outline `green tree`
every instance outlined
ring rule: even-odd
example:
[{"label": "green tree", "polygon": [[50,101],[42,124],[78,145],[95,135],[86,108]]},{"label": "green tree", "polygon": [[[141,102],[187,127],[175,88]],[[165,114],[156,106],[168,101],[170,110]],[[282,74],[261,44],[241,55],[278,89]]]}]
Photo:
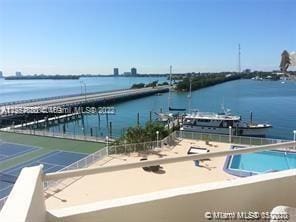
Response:
[{"label": "green tree", "polygon": [[164,125],[158,122],[150,122],[150,121],[146,123],[144,127],[140,126],[129,127],[125,133],[121,138],[114,142],[114,146],[115,144],[132,143],[139,143],[151,141],[155,141],[157,138],[157,133],[156,135],[157,130],[159,133],[159,140],[160,140],[169,135],[169,132]]},{"label": "green tree", "polygon": [[156,132],[158,131],[159,133],[159,139],[161,139],[167,136],[168,136],[169,132],[168,131],[164,126],[163,124],[156,122],[147,122],[145,126],[145,128],[146,138],[147,138],[151,141],[155,141],[157,138]]}]

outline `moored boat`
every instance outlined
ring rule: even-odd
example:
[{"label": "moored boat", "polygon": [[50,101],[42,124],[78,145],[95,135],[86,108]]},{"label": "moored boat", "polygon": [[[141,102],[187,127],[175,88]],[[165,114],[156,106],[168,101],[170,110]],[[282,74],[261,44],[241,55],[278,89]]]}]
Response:
[{"label": "moored boat", "polygon": [[250,136],[265,137],[267,130],[272,127],[272,125],[263,123],[254,123],[253,121],[249,122],[243,122],[240,116],[233,115],[227,112],[219,113],[209,113],[196,111],[189,114],[185,116],[182,125],[181,130],[187,131],[191,131],[205,133],[210,133],[223,134],[227,135],[231,132],[232,135],[245,136]]}]

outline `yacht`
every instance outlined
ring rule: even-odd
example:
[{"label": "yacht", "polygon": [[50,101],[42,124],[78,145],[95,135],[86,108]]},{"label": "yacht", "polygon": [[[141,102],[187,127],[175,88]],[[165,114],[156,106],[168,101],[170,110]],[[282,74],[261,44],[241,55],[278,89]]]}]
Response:
[{"label": "yacht", "polygon": [[251,116],[251,120],[249,123],[243,122],[240,116],[233,115],[229,113],[229,111],[221,113],[212,113],[195,111],[190,114],[186,115],[183,120],[183,124],[182,125],[181,130],[186,131],[191,131],[205,133],[212,133],[229,135],[230,131],[232,135],[243,136],[250,136],[265,137],[267,130],[272,127],[270,124],[257,123],[253,123],[252,118],[252,113]]}]

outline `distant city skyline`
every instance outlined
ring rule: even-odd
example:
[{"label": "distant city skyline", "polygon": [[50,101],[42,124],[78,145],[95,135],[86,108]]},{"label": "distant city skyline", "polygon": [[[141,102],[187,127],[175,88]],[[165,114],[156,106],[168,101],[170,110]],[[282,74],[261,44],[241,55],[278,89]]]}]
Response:
[{"label": "distant city skyline", "polygon": [[22,73],[18,71],[15,73],[16,78],[17,77],[21,77],[22,75]]},{"label": "distant city skyline", "polygon": [[136,67],[139,73],[168,73],[171,64],[174,73],[238,71],[238,44],[241,44],[241,70],[247,69],[269,71],[278,69],[282,50],[296,51],[296,29],[294,28],[296,19],[296,1],[292,0],[281,1],[277,0],[264,1],[246,0],[214,0],[210,1],[202,0],[149,0],[138,1],[134,0],[47,0],[43,1],[29,0],[0,0],[0,69],[4,75],[14,75],[18,71],[27,74],[113,74],[114,67],[119,67],[120,73],[129,72],[132,67]]},{"label": "distant city skyline", "polygon": [[119,68],[114,68],[113,70],[113,74],[114,76],[118,76],[119,74]]}]

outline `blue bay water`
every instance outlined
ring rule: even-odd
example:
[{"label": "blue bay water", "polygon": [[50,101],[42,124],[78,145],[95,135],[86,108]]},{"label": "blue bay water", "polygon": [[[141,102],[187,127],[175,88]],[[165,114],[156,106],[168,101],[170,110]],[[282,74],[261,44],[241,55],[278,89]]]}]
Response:
[{"label": "blue bay water", "polygon": [[[244,121],[249,121],[251,110],[253,113],[253,121],[258,122],[271,123],[274,127],[268,131],[267,137],[290,139],[294,138],[292,132],[296,127],[296,82],[288,81],[284,84],[279,81],[264,81],[242,80],[236,80],[192,92],[192,97],[191,108],[199,109],[200,111],[213,112],[220,112],[222,102],[226,108],[230,108],[233,114],[241,115]],[[81,93],[81,87],[80,80],[44,80],[16,81],[12,82],[8,81],[0,80],[1,95],[0,102],[13,100],[24,99],[77,93]],[[155,120],[154,112],[159,112],[160,110],[167,111],[168,107],[168,93],[151,96],[121,103],[112,105],[116,108],[116,115],[108,115],[108,121],[112,123],[112,132],[113,136],[120,136],[126,128],[137,124],[137,114],[139,111],[140,117],[140,123],[143,124],[149,120],[149,113],[152,112]],[[100,91],[130,87],[133,83],[150,82],[158,78],[97,77],[99,78],[86,78],[83,80],[87,86],[87,92]],[[84,124],[80,121],[66,124],[66,133],[79,134],[90,134],[90,127],[93,131],[93,135],[106,136],[107,130],[106,116],[100,116],[100,129],[97,115],[87,115],[84,119]],[[172,95],[172,106],[178,108],[188,108],[188,93],[174,92]],[[50,129],[52,131],[61,131],[63,126],[57,126]],[[161,78],[160,82],[166,81],[166,78]]]},{"label": "blue bay water", "polygon": [[131,78],[127,77],[95,77],[91,78],[81,78],[78,80],[5,80],[0,78],[0,103],[3,102],[23,100],[37,98],[41,98],[64,95],[77,94],[85,92],[84,84],[80,82],[85,82],[87,92],[93,92],[110,90],[115,89],[129,88],[132,84],[141,82],[148,83],[158,79],[161,82],[166,81],[166,78],[146,77],[135,77]]}]

